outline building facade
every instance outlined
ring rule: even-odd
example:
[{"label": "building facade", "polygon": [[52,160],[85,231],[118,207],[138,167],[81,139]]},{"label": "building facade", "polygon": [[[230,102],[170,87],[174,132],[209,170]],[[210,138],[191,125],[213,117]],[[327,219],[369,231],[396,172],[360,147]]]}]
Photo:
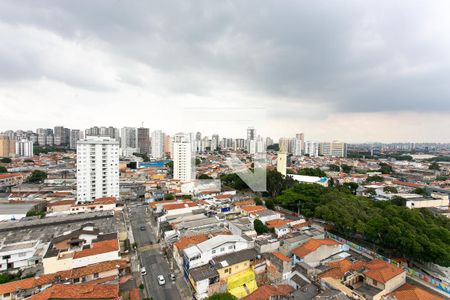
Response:
[{"label": "building facade", "polygon": [[78,141],[77,146],[77,198],[78,202],[92,201],[98,198],[111,197],[119,198],[119,143],[114,139],[107,137],[89,137],[85,139]]}]

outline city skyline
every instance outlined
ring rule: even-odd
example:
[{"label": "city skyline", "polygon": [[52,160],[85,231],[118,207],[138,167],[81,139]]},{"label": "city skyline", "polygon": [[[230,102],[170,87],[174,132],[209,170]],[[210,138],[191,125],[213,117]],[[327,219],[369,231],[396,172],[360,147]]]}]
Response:
[{"label": "city skyline", "polygon": [[[219,4],[187,2],[180,6],[157,3],[117,3],[113,6],[103,2],[81,3],[45,2],[35,3],[4,1],[0,5],[0,37],[8,42],[8,46],[0,47],[0,129],[11,129],[49,127],[54,123],[63,123],[70,128],[85,128],[93,124],[115,124],[119,127],[138,126],[142,122],[149,128],[161,128],[169,132],[198,130],[191,120],[201,120],[209,114],[208,135],[216,133],[228,136],[237,136],[241,134],[235,127],[223,124],[222,110],[265,110],[257,126],[265,136],[291,136],[300,130],[316,140],[344,140],[350,142],[380,141],[385,142],[450,142],[450,132],[437,129],[450,127],[450,88],[448,84],[450,64],[450,46],[447,37],[450,26],[446,13],[450,3],[434,1],[423,4],[380,2],[376,5],[351,1],[340,4],[293,2],[282,5],[274,1],[264,3],[231,1]],[[83,11],[93,12],[87,16]]]}]

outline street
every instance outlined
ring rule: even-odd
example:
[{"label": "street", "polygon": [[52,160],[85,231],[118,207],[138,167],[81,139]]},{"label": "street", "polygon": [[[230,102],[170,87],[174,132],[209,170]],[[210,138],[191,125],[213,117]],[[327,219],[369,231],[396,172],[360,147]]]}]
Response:
[{"label": "street", "polygon": [[[180,272],[175,268],[176,271],[171,270],[166,258],[162,254],[159,245],[149,222],[149,216],[146,211],[146,207],[141,205],[130,205],[129,219],[130,219],[135,242],[137,243],[141,266],[146,268],[147,275],[143,275],[144,284],[149,296],[155,300],[162,300],[166,299],[171,300],[182,299],[177,286],[184,284],[184,280],[181,276]],[[158,284],[157,275],[163,275],[167,284],[161,286]],[[169,276],[173,272],[177,277],[176,282],[171,281]],[[140,229],[141,226],[145,226],[145,230]]]}]

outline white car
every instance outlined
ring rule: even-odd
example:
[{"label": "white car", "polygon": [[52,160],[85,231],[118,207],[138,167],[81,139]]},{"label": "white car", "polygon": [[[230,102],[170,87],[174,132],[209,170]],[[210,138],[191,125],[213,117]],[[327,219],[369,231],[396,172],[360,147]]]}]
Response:
[{"label": "white car", "polygon": [[142,267],[141,270],[141,275],[145,276],[147,274],[146,271],[145,267]]},{"label": "white car", "polygon": [[164,285],[165,284],[165,280],[163,276],[164,275],[159,275],[158,278],[158,282],[160,286]]}]

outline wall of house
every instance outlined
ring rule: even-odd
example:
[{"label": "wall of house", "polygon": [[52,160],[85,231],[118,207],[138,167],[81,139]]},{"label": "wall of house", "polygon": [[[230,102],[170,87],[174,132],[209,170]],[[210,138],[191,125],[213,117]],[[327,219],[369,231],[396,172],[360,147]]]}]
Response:
[{"label": "wall of house", "polygon": [[230,276],[245,270],[249,268],[250,266],[250,261],[248,260],[238,263],[231,266],[226,267],[216,270],[218,271],[220,280],[225,280]]},{"label": "wall of house", "polygon": [[53,256],[55,257],[51,257],[45,258],[43,260],[44,274],[48,274],[55,273],[60,271],[72,269],[73,267],[72,261],[72,257],[62,258],[58,259],[58,256]]},{"label": "wall of house", "polygon": [[400,274],[391,279],[385,283],[377,283],[377,285],[374,285],[374,283],[372,279],[369,283],[368,279],[370,278],[366,278],[366,283],[373,286],[384,289],[383,290],[383,291],[375,296],[373,299],[378,300],[382,298],[382,296],[387,294],[393,291],[401,286],[406,283],[406,272],[404,272]]},{"label": "wall of house", "polygon": [[73,268],[82,267],[92,264],[113,260],[117,260],[121,258],[120,257],[118,251],[110,251],[112,252],[103,253],[101,254],[88,256],[79,258],[73,259]]},{"label": "wall of house", "polygon": [[315,267],[319,265],[321,260],[322,260],[337,253],[341,251],[341,245],[322,245],[314,251],[304,257],[303,261],[309,265],[313,267]]}]

